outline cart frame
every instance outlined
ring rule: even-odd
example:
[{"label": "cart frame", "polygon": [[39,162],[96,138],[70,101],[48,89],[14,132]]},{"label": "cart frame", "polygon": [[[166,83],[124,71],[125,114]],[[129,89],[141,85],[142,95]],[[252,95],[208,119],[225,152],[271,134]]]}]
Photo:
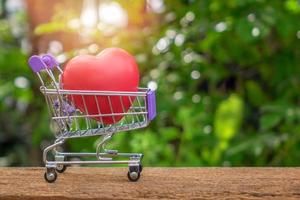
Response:
[{"label": "cart frame", "polygon": [[[143,153],[121,153],[116,150],[110,150],[105,148],[105,144],[118,132],[127,131],[146,127],[156,116],[156,107],[155,92],[147,88],[138,88],[137,92],[127,91],[100,91],[78,90],[67,90],[63,89],[61,81],[61,76],[63,72],[58,63],[51,54],[47,54],[39,56],[35,55],[31,56],[28,62],[31,68],[37,75],[41,83],[40,91],[44,95],[51,118],[51,124],[55,134],[56,139],[53,144],[45,148],[43,152],[43,160],[45,164],[46,170],[44,177],[46,181],[52,183],[57,179],[57,172],[63,173],[69,165],[100,164],[126,164],[130,167],[127,175],[130,181],[137,181],[140,177],[142,170],[142,166],[141,161],[143,157]],[[92,136],[100,136],[100,140],[97,145],[96,152],[65,152],[58,150],[69,138],[89,137]],[[97,113],[89,114],[89,110],[87,105],[87,101],[97,104]],[[96,157],[98,160],[68,160],[67,157]],[[84,106],[84,110],[76,108],[74,98],[80,97]],[[121,105],[122,109],[114,113],[113,102]],[[102,103],[110,106],[109,112],[100,110]],[[130,101],[130,106],[127,110],[124,105],[126,101]],[[113,123],[104,122],[107,118],[112,119]],[[54,153],[52,159],[48,159],[50,152]],[[123,157],[128,159],[118,160],[115,159],[119,157]],[[114,118],[120,117],[123,118],[119,121]]]}]

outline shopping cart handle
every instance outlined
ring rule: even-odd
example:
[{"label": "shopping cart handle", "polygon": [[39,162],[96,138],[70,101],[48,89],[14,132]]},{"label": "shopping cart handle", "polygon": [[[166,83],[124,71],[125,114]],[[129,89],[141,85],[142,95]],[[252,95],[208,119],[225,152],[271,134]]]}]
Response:
[{"label": "shopping cart handle", "polygon": [[156,98],[155,91],[150,89],[149,89],[147,93],[147,102],[148,114],[148,118],[150,121],[154,119],[156,116]]},{"label": "shopping cart handle", "polygon": [[40,72],[42,70],[47,68],[47,66],[42,60],[39,56],[35,55],[34,55],[30,57],[28,61],[28,63],[32,70],[36,73]]},{"label": "shopping cart handle", "polygon": [[40,72],[40,71],[45,69],[48,68],[52,69],[60,64],[54,59],[54,57],[49,54],[44,54],[46,55],[40,56],[34,55],[30,57],[28,63],[33,71],[36,73]]},{"label": "shopping cart handle", "polygon": [[41,57],[43,61],[47,66],[47,67],[52,69],[57,66],[59,66],[59,64],[52,55],[48,54],[44,54],[46,55],[42,55]]}]

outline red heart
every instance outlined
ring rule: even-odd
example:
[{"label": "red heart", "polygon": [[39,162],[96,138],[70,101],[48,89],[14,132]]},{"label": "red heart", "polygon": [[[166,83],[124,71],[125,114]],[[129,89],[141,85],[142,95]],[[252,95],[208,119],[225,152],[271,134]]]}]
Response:
[{"label": "red heart", "polygon": [[[103,50],[98,56],[84,55],[75,57],[68,62],[64,70],[62,78],[63,88],[69,90],[86,90],[109,91],[137,91],[139,83],[139,74],[138,67],[133,56],[121,49],[117,48],[110,48]],[[96,98],[97,98],[101,114],[122,113],[128,111],[134,99],[124,96],[101,96],[95,97],[91,95],[89,96],[71,95],[67,98],[74,102],[75,106],[81,110],[84,113],[91,115],[95,115],[99,114],[98,105],[97,107]],[[122,119],[123,115],[119,115],[114,117],[108,116],[100,118],[101,117],[94,117],[95,120],[101,121],[105,124],[110,124],[118,122]],[[111,101],[111,107],[108,100],[108,99],[109,97]],[[84,100],[87,108],[85,110]],[[121,98],[123,102],[123,106],[122,107]]]}]

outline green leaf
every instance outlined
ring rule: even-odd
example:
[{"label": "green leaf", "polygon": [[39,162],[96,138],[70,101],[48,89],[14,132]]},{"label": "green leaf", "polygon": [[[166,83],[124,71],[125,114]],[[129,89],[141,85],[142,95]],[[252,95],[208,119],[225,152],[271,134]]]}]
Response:
[{"label": "green leaf", "polygon": [[257,106],[262,105],[267,99],[266,95],[265,94],[258,83],[253,81],[247,81],[246,83],[246,87],[247,93],[249,100],[250,101],[252,105]]},{"label": "green leaf", "polygon": [[256,38],[252,36],[251,33],[254,26],[245,18],[240,18],[242,19],[237,20],[237,23],[235,27],[236,28],[236,32],[239,38],[240,38],[245,42],[250,42],[254,40]]},{"label": "green leaf", "polygon": [[298,0],[288,0],[285,2],[285,6],[287,10],[293,13],[300,13],[300,4]]},{"label": "green leaf", "polygon": [[43,24],[42,24],[36,27],[34,31],[34,32],[36,35],[40,35],[52,33],[60,31],[63,31],[68,30],[66,27],[65,23],[61,22],[51,22]]},{"label": "green leaf", "polygon": [[266,114],[261,117],[260,120],[260,128],[263,130],[269,130],[276,126],[277,125],[278,125],[282,118],[281,116],[276,113],[269,113],[271,114]]},{"label": "green leaf", "polygon": [[241,125],[243,116],[243,102],[241,98],[237,95],[236,94],[232,94],[229,98],[221,102],[218,107],[215,115],[214,126],[215,134],[219,140],[229,140],[237,134]]},{"label": "green leaf", "polygon": [[165,127],[167,128],[162,128],[160,131],[160,133],[163,139],[167,141],[171,141],[179,138],[180,134],[179,130],[177,128],[173,127]]}]

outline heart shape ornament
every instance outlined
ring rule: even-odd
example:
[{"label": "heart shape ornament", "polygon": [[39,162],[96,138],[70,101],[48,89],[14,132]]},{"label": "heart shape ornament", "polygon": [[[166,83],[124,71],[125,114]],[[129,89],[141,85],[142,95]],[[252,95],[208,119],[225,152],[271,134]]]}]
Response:
[{"label": "heart shape ornament", "polygon": [[[64,70],[62,77],[62,88],[68,90],[82,90],[105,91],[118,91],[122,92],[125,91],[134,92],[138,91],[139,79],[139,70],[134,57],[125,51],[119,48],[109,48],[104,50],[96,56],[86,55],[82,55],[75,57],[68,62]],[[92,115],[103,114],[122,113],[127,112],[134,100],[134,97],[122,96],[101,96],[87,95],[83,96],[79,95],[69,95],[68,97],[80,111],[86,114]],[[111,124],[116,123],[122,119],[123,115],[114,115],[116,116],[91,117],[105,124]]]}]

